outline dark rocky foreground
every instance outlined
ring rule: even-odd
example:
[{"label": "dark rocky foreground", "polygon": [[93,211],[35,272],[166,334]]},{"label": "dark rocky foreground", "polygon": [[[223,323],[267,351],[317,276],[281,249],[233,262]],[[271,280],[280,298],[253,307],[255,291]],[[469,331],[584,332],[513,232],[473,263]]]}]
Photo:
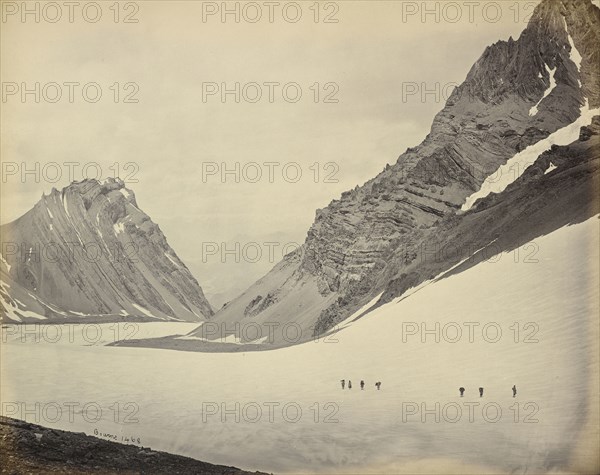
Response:
[{"label": "dark rocky foreground", "polygon": [[211,464],[185,457],[156,451],[146,448],[103,440],[83,434],[51,429],[22,421],[0,416],[0,473],[17,474],[63,473],[74,474],[183,474],[238,475],[253,473],[259,474],[263,472],[247,472],[237,468]]}]

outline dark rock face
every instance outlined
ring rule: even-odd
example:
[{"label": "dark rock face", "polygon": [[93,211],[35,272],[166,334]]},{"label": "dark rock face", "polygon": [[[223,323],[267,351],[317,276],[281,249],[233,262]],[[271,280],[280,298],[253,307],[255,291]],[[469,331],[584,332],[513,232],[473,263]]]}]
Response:
[{"label": "dark rock face", "polygon": [[251,317],[260,313],[270,306],[274,304],[277,300],[275,292],[269,292],[264,298],[260,295],[253,299],[250,303],[246,308],[244,313],[246,317],[247,316]]},{"label": "dark rock face", "polygon": [[[137,441],[132,436],[131,443],[120,443],[83,434],[48,428],[11,418],[0,416],[0,458],[2,462],[2,472],[15,474],[20,473],[94,474],[165,474],[174,475],[193,474],[216,475],[267,475],[260,472],[249,472],[233,467],[211,464],[185,457],[157,451],[136,445]],[[101,435],[116,440],[123,436],[111,435]]]},{"label": "dark rock face", "polygon": [[[345,291],[352,283],[371,271],[390,248],[407,239],[419,239],[418,228],[429,229],[443,216],[456,210],[470,193],[478,188],[483,179],[516,153],[576,119],[586,96],[591,106],[599,106],[598,76],[591,73],[600,69],[596,45],[600,42],[600,11],[589,2],[569,2],[545,1],[536,10],[528,27],[517,41],[499,42],[488,48],[472,68],[463,84],[454,91],[443,110],[435,118],[431,132],[423,143],[401,155],[396,163],[359,189],[347,193],[319,212],[306,240],[306,257],[301,268],[318,275],[323,282],[323,291]],[[550,95],[541,102],[538,114],[530,117],[529,110],[539,100],[550,83],[545,65],[556,70],[554,75],[557,85]],[[581,75],[571,59],[568,31],[583,58]]]},{"label": "dark rock face", "polygon": [[534,240],[539,236],[549,234],[564,226],[582,222],[600,213],[600,203],[597,198],[597,191],[600,184],[600,116],[596,116],[590,126],[582,127],[579,139],[566,146],[554,146],[548,151],[538,156],[535,162],[516,180],[501,193],[492,194],[481,200],[475,208],[461,216],[449,216],[440,223],[435,233],[430,234],[414,248],[419,257],[407,266],[403,261],[402,255],[397,252],[389,258],[390,264],[380,278],[379,287],[383,292],[377,305],[385,303],[403,294],[406,290],[442,274],[444,278],[486,261],[493,262],[498,253],[520,250],[519,264],[527,264],[536,262],[537,247]]},{"label": "dark rock face", "polygon": [[[60,191],[54,189],[51,194],[42,198],[33,209],[17,220],[2,227],[3,281],[7,281],[11,287],[3,289],[4,311],[9,310],[8,295],[21,291],[21,296],[14,299],[37,300],[23,306],[50,319],[61,319],[74,316],[112,316],[119,319],[132,317],[200,321],[211,316],[212,311],[198,283],[168,244],[161,230],[137,205],[134,194],[118,179],[109,179],[101,183],[95,180],[76,182]],[[27,316],[18,305],[7,316],[27,321]]]},{"label": "dark rock face", "polygon": [[[442,231],[441,226],[462,219],[460,209],[467,197],[480,188],[485,179],[517,153],[576,120],[587,100],[590,109],[600,106],[599,70],[600,66],[600,10],[588,0],[545,0],[538,5],[527,27],[517,40],[500,41],[487,48],[435,118],[430,133],[420,145],[409,149],[377,176],[363,185],[345,193],[317,213],[300,253],[301,258],[292,278],[287,275],[278,283],[274,270],[261,280],[273,283],[269,290],[288,286],[291,279],[300,282],[314,281],[326,308],[314,305],[312,317],[304,316],[316,335],[330,328],[382,291],[395,295],[426,276],[415,271],[421,244]],[[230,306],[216,314],[216,319],[240,322],[244,315]],[[278,307],[283,308],[301,288],[280,291]],[[239,297],[244,309],[257,294],[249,291]]]}]

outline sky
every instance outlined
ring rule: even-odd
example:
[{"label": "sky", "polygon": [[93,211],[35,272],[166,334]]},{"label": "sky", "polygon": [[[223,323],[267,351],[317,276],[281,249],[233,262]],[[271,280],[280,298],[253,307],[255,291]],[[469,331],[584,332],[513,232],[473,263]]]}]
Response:
[{"label": "sky", "polygon": [[455,84],[462,82],[471,67],[490,43],[518,37],[538,1],[460,2],[348,1],[326,2],[218,2],[153,0],[136,2],[78,2],[73,8],[64,2],[28,2],[29,13],[22,11],[23,3],[2,1],[1,46],[1,152],[2,166],[0,223],[11,222],[29,210],[43,194],[85,178],[120,176],[136,196],[139,207],[159,225],[169,243],[197,279],[215,308],[238,295],[304,240],[317,211],[346,191],[371,179],[409,147],[420,144]]}]

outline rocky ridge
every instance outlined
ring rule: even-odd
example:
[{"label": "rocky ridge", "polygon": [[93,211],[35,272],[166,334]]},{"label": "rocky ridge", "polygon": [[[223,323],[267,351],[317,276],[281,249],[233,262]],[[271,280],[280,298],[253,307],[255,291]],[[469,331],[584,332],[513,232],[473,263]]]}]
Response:
[{"label": "rocky ridge", "polygon": [[[317,213],[303,246],[287,259],[286,272],[279,277],[281,264],[215,315],[215,320],[226,323],[239,322],[249,318],[245,311],[259,297],[277,291],[277,302],[250,317],[259,323],[269,321],[299,323],[304,330],[304,340],[326,331],[381,292],[401,293],[411,281],[410,277],[392,291],[391,282],[414,266],[422,243],[439,235],[449,223],[469,215],[460,211],[467,197],[479,189],[485,180],[516,154],[574,122],[586,107],[593,108],[600,106],[600,53],[596,45],[600,42],[600,10],[589,0],[543,0],[536,8],[526,28],[517,40],[500,41],[488,47],[434,119],[430,133],[419,146],[405,150],[394,165],[389,165],[376,177],[361,186],[346,192]],[[413,276],[414,283],[420,280],[421,272]]]}]

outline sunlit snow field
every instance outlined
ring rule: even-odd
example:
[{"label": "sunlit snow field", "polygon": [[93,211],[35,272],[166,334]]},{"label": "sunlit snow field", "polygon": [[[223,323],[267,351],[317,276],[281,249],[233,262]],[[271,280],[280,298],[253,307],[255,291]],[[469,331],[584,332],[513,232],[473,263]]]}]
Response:
[{"label": "sunlit snow field", "polygon": [[[535,240],[537,254],[511,252],[459,274],[425,286],[406,298],[389,303],[343,329],[329,339],[273,351],[242,353],[196,353],[165,350],[91,345],[86,340],[24,343],[11,336],[2,347],[2,399],[5,416],[8,403],[25,402],[30,409],[35,403],[96,402],[103,407],[101,422],[86,422],[78,412],[71,423],[66,412],[55,424],[41,419],[38,423],[67,430],[140,437],[141,445],[197,458],[204,461],[278,473],[347,472],[453,471],[457,473],[537,473],[585,466],[596,454],[580,440],[581,430],[597,424],[597,391],[592,398],[589,389],[597,386],[598,357],[598,217]],[[188,333],[190,324],[141,324],[137,337]],[[114,423],[114,402],[138,404],[137,424]],[[434,335],[411,334],[423,321],[431,331],[437,322],[447,330],[436,344]],[[471,343],[465,322],[477,322]],[[341,391],[340,379],[351,380],[354,388]],[[466,387],[465,397],[459,398],[458,387]],[[430,411],[422,421],[422,403]],[[373,386],[377,380],[383,382],[380,392]],[[360,391],[359,380],[366,380],[365,390]],[[512,398],[512,385],[517,386],[517,397]],[[484,397],[480,399],[477,388],[484,387]],[[455,331],[457,326],[464,330],[460,338]]]}]

